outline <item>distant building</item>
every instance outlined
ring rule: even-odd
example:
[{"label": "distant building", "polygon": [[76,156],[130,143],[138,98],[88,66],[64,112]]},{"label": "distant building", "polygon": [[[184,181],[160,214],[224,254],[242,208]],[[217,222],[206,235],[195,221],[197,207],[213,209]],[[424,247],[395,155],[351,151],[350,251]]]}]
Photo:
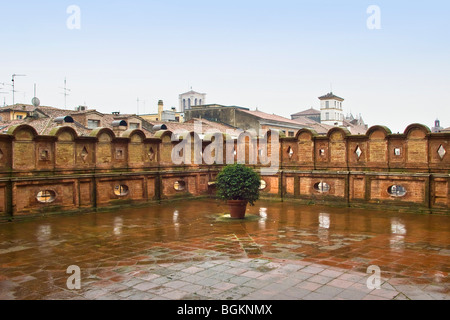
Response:
[{"label": "distant building", "polygon": [[0,107],[0,121],[6,121],[21,120],[26,118],[35,111],[35,107],[31,105],[21,104],[16,104],[12,106],[10,106]]},{"label": "distant building", "polygon": [[291,119],[293,120],[301,118],[305,118],[304,117],[317,122],[320,123],[321,123],[321,111],[315,109],[311,107],[312,108],[295,114],[291,115]]},{"label": "distant building", "polygon": [[140,116],[144,119],[148,121],[170,122],[184,122],[184,113],[182,112],[177,112],[175,108],[174,107],[170,110],[164,110],[164,104],[162,100],[159,100],[158,105],[158,113],[153,114],[141,115]]},{"label": "distant building", "polygon": [[186,111],[186,121],[197,118],[225,124],[241,130],[254,130],[257,134],[262,130],[277,130],[289,137],[295,137],[296,133],[305,126],[293,120],[279,116],[274,114],[270,114],[256,110],[252,111],[247,108],[235,106],[226,106],[214,104],[215,105],[206,105],[194,107]]},{"label": "distant building", "polygon": [[436,119],[434,127],[433,126],[431,130],[432,132],[433,133],[437,133],[447,129],[442,128],[440,124],[440,120],[438,119]]},{"label": "distant building", "polygon": [[53,128],[60,126],[69,126],[73,128],[79,136],[88,136],[94,130],[101,128],[108,128],[112,130],[119,136],[126,130],[135,129],[141,129],[150,137],[153,133],[153,125],[137,115],[129,114],[120,114],[120,112],[115,112],[111,114],[104,114],[84,106],[77,107],[74,111],[61,109],[47,106],[17,105],[13,106],[0,107],[0,128],[1,132],[7,131],[9,127],[20,124],[27,124],[33,127],[38,134],[45,135],[50,133]]},{"label": "distant building", "polygon": [[320,102],[320,111],[312,108],[294,114],[290,117],[295,121],[311,128],[320,134],[326,134],[332,127],[342,127],[348,129],[352,135],[364,134],[368,131],[368,126],[364,121],[361,115],[360,115],[355,118],[351,113],[344,117],[343,108],[343,103],[344,99],[337,96],[331,92],[319,98]]},{"label": "distant building", "polygon": [[179,95],[179,108],[180,112],[184,113],[185,111],[190,109],[195,106],[199,106],[206,105],[206,94],[204,93],[199,93],[195,91],[192,90],[190,91]]},{"label": "distant building", "polygon": [[321,102],[320,106],[321,116],[321,123],[333,126],[343,126],[344,122],[343,106],[342,105],[344,99],[335,95],[331,92],[326,95],[319,97],[319,99]]}]

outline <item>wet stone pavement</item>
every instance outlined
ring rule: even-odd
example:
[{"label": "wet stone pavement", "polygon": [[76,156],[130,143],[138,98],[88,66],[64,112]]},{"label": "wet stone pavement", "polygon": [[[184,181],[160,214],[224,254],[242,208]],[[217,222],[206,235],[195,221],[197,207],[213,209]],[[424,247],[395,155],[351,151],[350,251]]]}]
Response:
[{"label": "wet stone pavement", "polygon": [[[68,299],[147,300],[313,300],[324,299],[367,300],[390,299],[449,300],[450,242],[450,216],[428,215],[317,206],[304,206],[297,203],[260,201],[248,210],[248,218],[242,221],[230,220],[224,215],[228,208],[221,202],[210,200],[176,202],[104,213],[47,217],[9,223],[0,223],[0,300],[64,300]],[[67,273],[68,266],[78,266],[81,272],[80,289],[71,291],[66,284],[73,273]],[[371,288],[376,284],[376,273],[367,273],[370,266],[377,266],[381,272],[380,288]]]}]

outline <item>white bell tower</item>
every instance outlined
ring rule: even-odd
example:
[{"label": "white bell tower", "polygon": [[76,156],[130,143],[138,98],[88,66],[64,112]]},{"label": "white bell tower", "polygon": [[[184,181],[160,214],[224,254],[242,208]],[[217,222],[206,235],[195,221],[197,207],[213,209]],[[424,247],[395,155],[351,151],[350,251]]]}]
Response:
[{"label": "white bell tower", "polygon": [[343,108],[343,103],[344,99],[335,95],[331,92],[319,98],[321,102],[320,108],[321,112],[321,123],[333,126],[343,126],[344,117]]}]

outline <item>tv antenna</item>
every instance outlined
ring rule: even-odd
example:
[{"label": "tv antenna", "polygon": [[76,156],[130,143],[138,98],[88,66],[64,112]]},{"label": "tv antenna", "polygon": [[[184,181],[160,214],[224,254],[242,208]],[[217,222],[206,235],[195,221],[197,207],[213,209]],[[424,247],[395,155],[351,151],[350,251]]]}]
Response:
[{"label": "tv antenna", "polygon": [[138,96],[137,101],[137,111],[136,115],[139,115],[139,112],[140,102],[143,102],[144,106],[144,112],[145,114],[145,110],[146,100],[141,100]]},{"label": "tv antenna", "polygon": [[26,76],[27,75],[17,74],[13,74],[12,77],[12,84],[13,90],[12,88],[13,96],[13,105],[15,105],[15,78],[18,77],[22,76]]},{"label": "tv antenna", "polygon": [[[6,106],[6,99],[4,96],[3,106]],[[4,95],[8,94],[8,92],[4,92],[0,91],[0,94],[4,94]],[[4,85],[6,84],[2,83],[0,84]],[[4,88],[0,88],[0,90],[2,89]]]},{"label": "tv antenna", "polygon": [[140,114],[139,113],[139,104],[140,100],[138,96],[137,101],[137,111],[136,115]]},{"label": "tv antenna", "polygon": [[38,108],[40,105],[40,100],[37,98],[36,93],[36,84],[34,84],[34,96],[32,100],[32,105],[36,108]]},{"label": "tv antenna", "polygon": [[67,96],[70,95],[71,90],[67,88],[67,82],[65,77],[64,82],[64,86],[63,88],[59,88],[61,89],[65,92],[61,93],[64,95],[64,109],[67,109]]}]

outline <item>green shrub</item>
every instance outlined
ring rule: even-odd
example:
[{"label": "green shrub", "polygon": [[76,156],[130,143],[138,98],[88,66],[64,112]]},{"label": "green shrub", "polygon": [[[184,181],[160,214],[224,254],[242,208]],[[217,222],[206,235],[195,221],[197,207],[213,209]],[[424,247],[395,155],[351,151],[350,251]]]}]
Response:
[{"label": "green shrub", "polygon": [[253,206],[255,201],[259,199],[259,194],[261,182],[261,178],[259,174],[250,168],[240,164],[234,164],[226,167],[221,171],[217,177],[216,185],[217,189],[217,196],[224,200],[245,200],[249,202],[249,204]]}]

